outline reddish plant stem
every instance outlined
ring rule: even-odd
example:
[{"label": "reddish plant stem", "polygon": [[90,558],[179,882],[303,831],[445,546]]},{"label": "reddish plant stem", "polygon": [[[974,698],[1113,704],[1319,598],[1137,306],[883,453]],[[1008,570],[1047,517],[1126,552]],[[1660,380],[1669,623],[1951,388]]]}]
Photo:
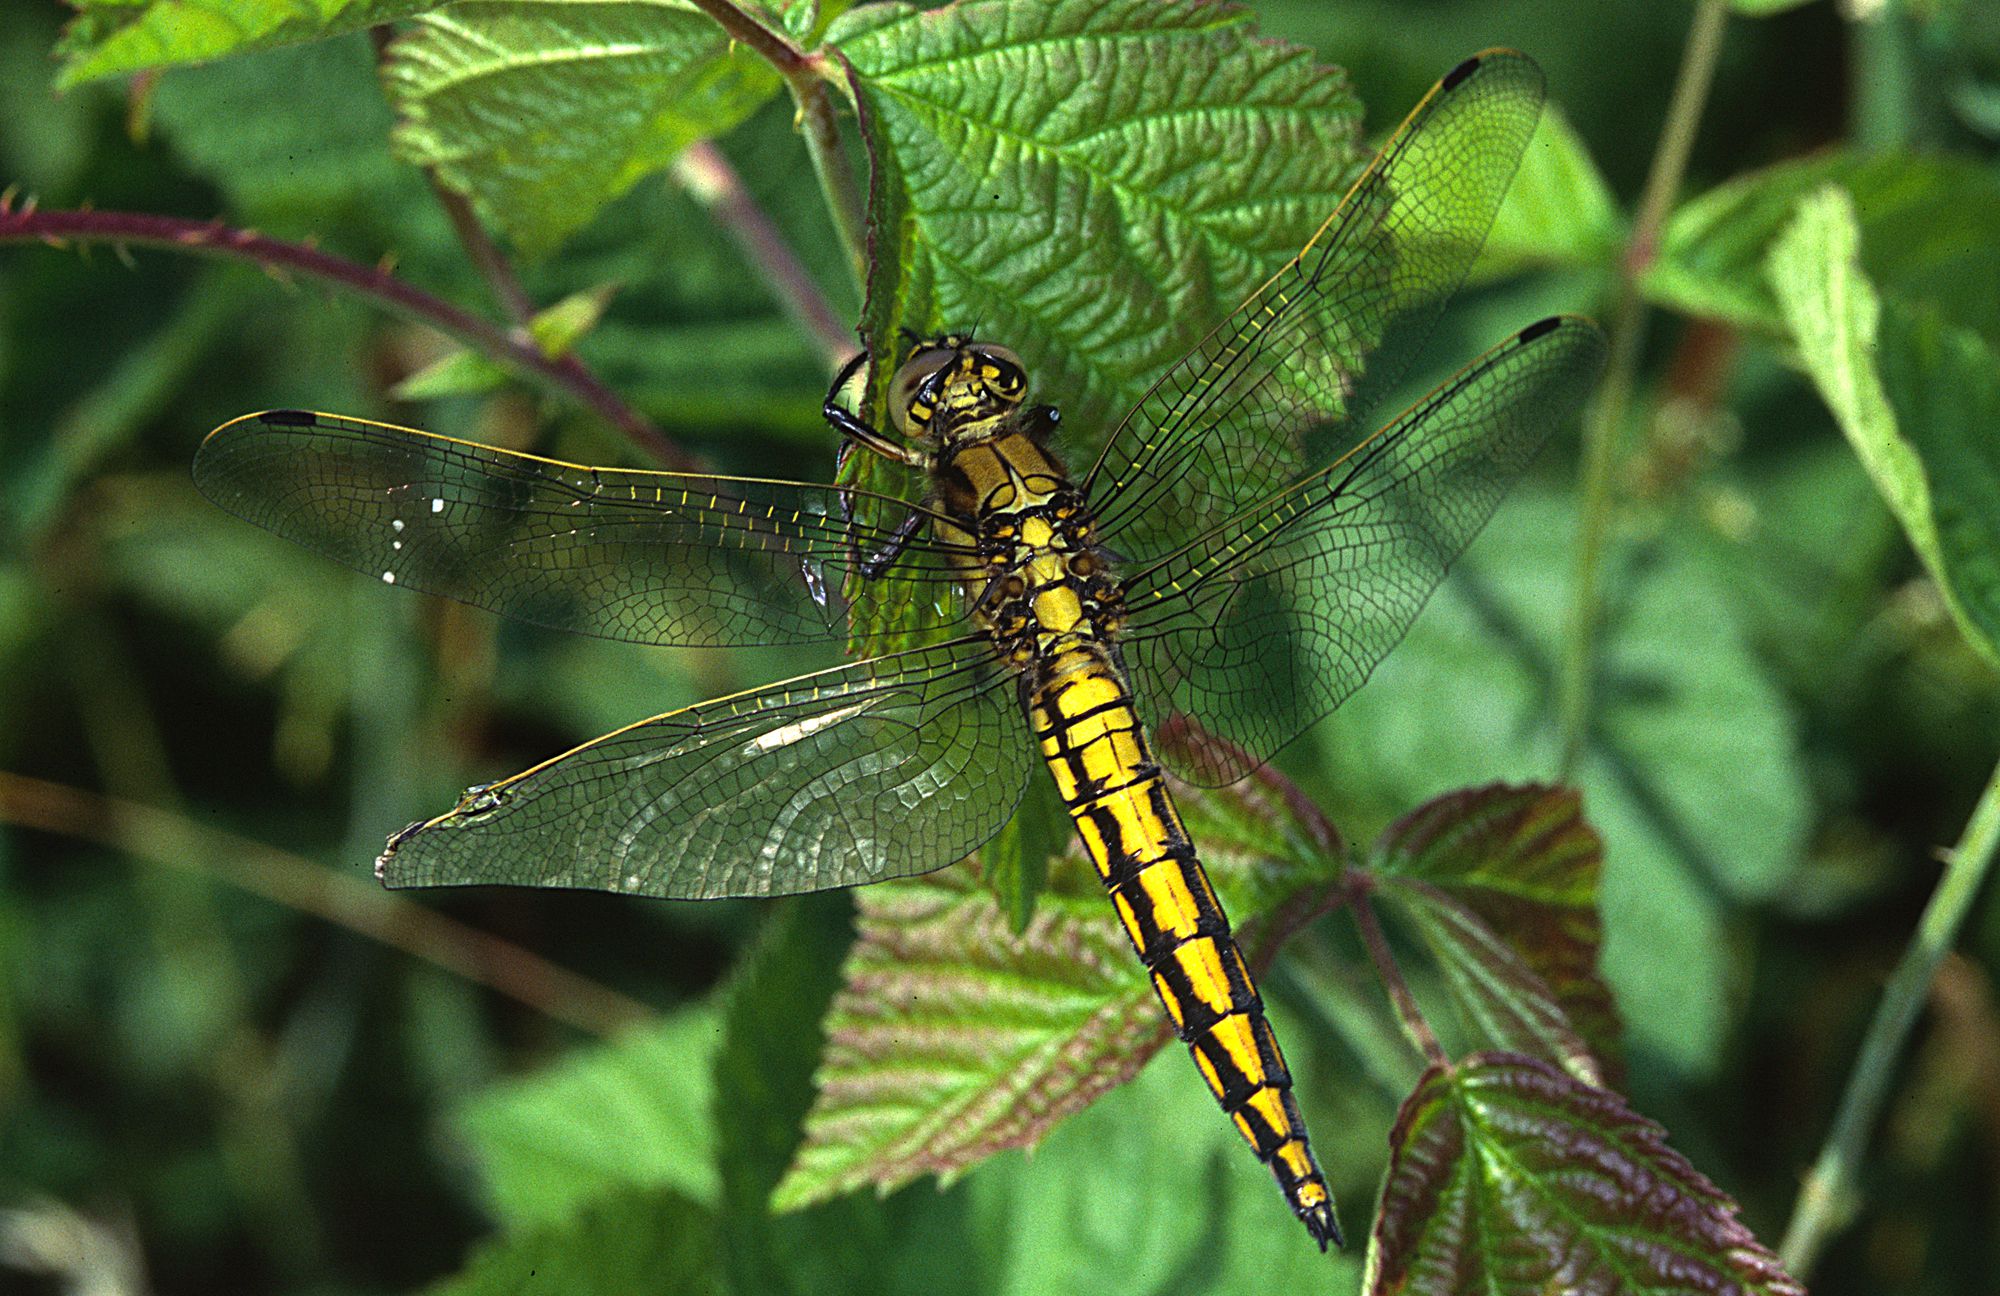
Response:
[{"label": "reddish plant stem", "polygon": [[769,61],[790,81],[802,74],[809,60],[806,54],[782,34],[765,25],[746,11],[727,0],[691,0],[694,6],[716,21],[733,39],[747,46]]},{"label": "reddish plant stem", "polygon": [[245,262],[279,276],[293,270],[375,301],[415,321],[429,325],[523,375],[558,390],[605,419],[661,464],[684,471],[693,466],[687,456],[656,426],[624,402],[572,356],[550,358],[530,340],[395,278],[384,266],[368,266],[303,245],[214,222],[139,213],[87,210],[41,210],[25,206],[0,209],[0,243],[34,240],[58,247],[69,241],[145,246]]},{"label": "reddish plant stem", "polygon": [[536,306],[500,249],[484,228],[466,197],[445,185],[432,168],[425,168],[427,181],[470,259],[486,281],[502,311],[517,328],[525,329],[535,318]]}]

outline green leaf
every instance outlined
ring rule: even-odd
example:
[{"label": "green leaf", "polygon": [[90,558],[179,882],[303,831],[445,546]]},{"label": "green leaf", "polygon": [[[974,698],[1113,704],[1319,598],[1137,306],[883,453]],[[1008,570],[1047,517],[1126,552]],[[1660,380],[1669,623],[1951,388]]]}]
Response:
[{"label": "green leaf", "polygon": [[[458,350],[439,359],[398,383],[390,394],[396,399],[408,401],[490,392],[508,383],[512,374],[477,351]],[[573,294],[534,315],[528,331],[543,353],[555,359],[564,356],[597,325],[616,288],[606,286]]]},{"label": "green leaf", "polygon": [[542,352],[552,358],[560,358],[570,352],[578,342],[595,328],[617,290],[614,285],[603,285],[596,288],[574,293],[535,314],[529,325],[531,335]]},{"label": "green leaf", "polygon": [[[1257,38],[1235,9],[1183,0],[1087,0],[1051,5],[979,0],[937,11],[890,3],[857,8],[830,26],[827,39],[848,61],[871,165],[872,260],[863,332],[877,355],[894,351],[897,328],[973,327],[1019,351],[1032,364],[1040,390],[1063,392],[1064,417],[1081,453],[1096,449],[1114,415],[1136,403],[1144,387],[1301,246],[1338,202],[1355,171],[1357,107],[1344,79],[1299,47]],[[877,587],[866,624],[891,623],[909,591]],[[857,455],[858,484],[894,493],[908,484]],[[871,386],[870,412],[880,419],[890,365],[879,365]]]},{"label": "green leaf", "polygon": [[777,89],[778,75],[760,57],[731,42],[716,23],[684,0],[604,0],[584,5],[551,0],[463,0],[425,18],[395,42],[385,81],[402,118],[394,138],[399,152],[471,197],[485,217],[533,253],[545,253],[643,177],[670,164],[687,145],[735,127]]},{"label": "green leaf", "polygon": [[1753,17],[1767,17],[1786,12],[1811,2],[1811,0],[1730,0],[1731,8],[1737,13]]},{"label": "green leaf", "polygon": [[[1772,250],[1768,273],[1809,375],[1967,634],[1988,656],[2000,661],[2000,582],[1996,582],[1993,540],[2000,527],[2000,464],[1992,449],[1990,418],[1997,400],[1995,358],[1975,334],[1895,307],[1885,331],[1883,305],[1859,262],[1860,229],[1850,197],[1830,186],[1800,202],[1797,218]],[[1894,405],[1883,383],[1884,372],[1896,375]]]},{"label": "green leaf", "polygon": [[1623,218],[1608,184],[1581,139],[1560,108],[1547,104],[1473,271],[1473,281],[1488,281],[1534,268],[1569,265],[1606,266],[1616,256],[1624,235]]},{"label": "green leaf", "polygon": [[[857,892],[858,934],[827,1022],[828,1046],[803,1148],[773,1200],[789,1210],[870,1185],[886,1191],[927,1173],[947,1180],[1000,1150],[1032,1145],[1060,1121],[1131,1077],[1172,1035],[1151,983],[1074,839],[1026,931],[1018,936],[988,890],[965,867],[868,887]],[[1340,867],[1339,857],[1287,846],[1301,834],[1278,798],[1252,783],[1208,792],[1174,786],[1176,802],[1246,950],[1268,954],[1291,929],[1325,904]],[[1185,1082],[1206,1094],[1191,1068]]]},{"label": "green leaf", "polygon": [[1490,1052],[1429,1071],[1404,1105],[1391,1136],[1392,1158],[1369,1248],[1364,1288],[1370,1295],[1541,1292],[1756,1296],[1804,1296],[1804,1290],[1737,1219],[1735,1204],[1666,1143],[1663,1129],[1631,1111],[1615,1093],[1584,1085],[1538,1059]]},{"label": "green leaf", "polygon": [[1583,818],[1578,794],[1566,789],[1493,785],[1439,797],[1393,824],[1376,844],[1372,857],[1384,895],[1396,901],[1432,950],[1461,1008],[1489,1046],[1527,1053],[1556,1063],[1585,1083],[1602,1085],[1607,1080],[1604,1062],[1616,1059],[1619,1027],[1613,998],[1596,970],[1602,933],[1597,905],[1603,843]]},{"label": "green leaf", "polygon": [[2000,658],[2000,533],[2000,367],[2000,354],[1974,331],[1950,324],[1933,310],[1909,307],[1893,299],[1884,302],[1877,357],[1883,385],[1900,430],[1915,448],[1926,470],[1937,546],[1955,601],[1983,632],[1972,637],[1994,660]]},{"label": "green leaf", "polygon": [[628,1296],[633,1292],[720,1293],[726,1289],[719,1275],[715,1220],[707,1209],[669,1191],[625,1189],[560,1222],[509,1234],[479,1248],[463,1273],[427,1289],[431,1296],[516,1296],[532,1292],[562,1292],[569,1296]]},{"label": "green leaf", "polygon": [[[1600,901],[1605,942],[1599,967],[1617,996],[1635,1046],[1687,1073],[1712,1066],[1739,998],[1726,948],[1729,904],[1776,895],[1800,866],[1809,808],[1791,715],[1739,625],[1738,586],[1687,527],[1667,526],[1646,542],[1614,543],[1605,554],[1606,615],[1599,650],[1597,709],[1576,781],[1605,849]],[[1569,590],[1547,575],[1573,560],[1574,506],[1563,496],[1516,492],[1397,649],[1319,733],[1326,780],[1385,819],[1418,800],[1507,773],[1554,769],[1560,756],[1553,683],[1569,615]]]},{"label": "green leaf", "polygon": [[1800,200],[1832,183],[1852,193],[1859,219],[1863,272],[1883,291],[1932,302],[1952,320],[1975,329],[1989,342],[2000,346],[2000,259],[1990,252],[2000,241],[2000,175],[1972,160],[1939,155],[1835,153],[1804,161],[1788,163],[1733,180],[1684,204],[1668,221],[1658,259],[1644,281],[1647,294],[1657,304],[1774,333],[1786,328],[1781,306],[1764,271],[1766,258],[1779,234],[1792,222]]},{"label": "green leaf", "polygon": [[457,1128],[479,1155],[494,1212],[512,1226],[552,1223],[575,1213],[585,1204],[624,1189],[670,1188],[695,1203],[714,1204],[717,1186],[709,1108],[713,1093],[710,1065],[720,1026],[715,1011],[683,1011],[660,1024],[631,1031],[609,1044],[575,1053],[544,1073],[485,1090],[456,1112]]},{"label": "green leaf", "polygon": [[796,42],[807,47],[815,45],[827,24],[853,6],[853,0],[777,0],[764,7],[777,11],[779,24]]},{"label": "green leaf", "polygon": [[512,380],[512,373],[479,353],[461,349],[447,354],[398,382],[390,391],[391,398],[398,401],[415,401],[482,394],[500,389]]},{"label": "green leaf", "polygon": [[828,33],[854,68],[871,160],[883,175],[875,197],[877,238],[867,322],[870,342],[888,342],[896,326],[970,326],[1036,358],[1045,383],[1066,393],[1065,415],[1089,427],[1134,403],[1145,385],[1305,242],[1342,196],[1354,170],[1358,108],[1341,74],[1314,63],[1310,50],[1256,37],[1240,11],[1182,0],[1081,0],[1056,6],[979,0],[940,11],[889,3],[855,10]]},{"label": "green leaf", "polygon": [[1147,977],[1104,898],[1073,886],[1044,896],[1028,931],[1016,940],[1005,916],[966,868],[954,868],[918,879],[880,883],[857,892],[858,936],[826,1023],[828,1045],[800,1154],[772,1199],[776,1210],[793,1209],[871,1185],[887,1191],[928,1172],[947,1179],[999,1150],[1033,1144],[1056,1122],[1132,1076],[1170,1034]]},{"label": "green leaf", "polygon": [[228,55],[321,39],[409,17],[441,6],[443,0],[247,0],[81,0],[79,13],[66,30],[57,52],[65,61],[58,78],[59,89],[111,75],[196,63]]}]

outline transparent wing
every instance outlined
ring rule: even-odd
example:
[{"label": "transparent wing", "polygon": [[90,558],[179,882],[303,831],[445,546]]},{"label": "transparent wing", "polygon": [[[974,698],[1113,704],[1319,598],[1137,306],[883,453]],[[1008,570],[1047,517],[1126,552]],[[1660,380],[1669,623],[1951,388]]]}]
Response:
[{"label": "transparent wing", "polygon": [[775,895],[846,886],[929,871],[958,860],[985,842],[1010,819],[1035,760],[1005,672],[985,639],[969,638],[849,665],[705,703],[624,728],[500,783],[469,791],[454,811],[399,833],[378,862],[377,873],[390,887],[492,884],[587,888],[674,898]]},{"label": "transparent wing", "polygon": [[1544,79],[1533,61],[1512,51],[1491,51],[1460,64],[1425,97],[1304,249],[1160,379],[1113,433],[1084,484],[1112,548],[1142,567],[1172,552],[1191,533],[1213,526],[1300,476],[1311,464],[1351,446],[1370,409],[1402,376],[1476,258],[1539,117]]},{"label": "transparent wing", "polygon": [[[260,526],[384,581],[439,594],[535,624],[622,640],[671,645],[740,645],[841,640],[849,631],[842,592],[860,560],[886,545],[889,531],[844,520],[840,491],[810,484],[572,465],[369,421],[296,411],[275,411],[236,420],[209,434],[194,461],[196,485],[216,504]],[[923,605],[941,624],[956,618],[949,554],[919,529],[897,562],[899,578],[935,584],[940,594]],[[888,501],[870,513],[901,520],[910,506]]]},{"label": "transparent wing", "polygon": [[1178,762],[1197,783],[1226,783],[1242,776],[1344,700],[1401,639],[1450,565],[1483,526],[1514,479],[1596,383],[1606,356],[1602,333],[1586,319],[1551,318],[1532,325],[1473,363],[1335,465],[1220,524],[1125,582],[1129,622],[1122,642],[1142,714],[1152,726],[1184,714],[1242,749],[1239,753],[1209,753],[1202,763]]}]

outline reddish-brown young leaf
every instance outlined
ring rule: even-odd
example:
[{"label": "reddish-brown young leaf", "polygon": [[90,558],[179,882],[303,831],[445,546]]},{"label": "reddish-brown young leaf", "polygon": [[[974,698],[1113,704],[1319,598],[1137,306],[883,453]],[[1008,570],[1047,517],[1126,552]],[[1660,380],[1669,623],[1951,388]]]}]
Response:
[{"label": "reddish-brown young leaf", "polygon": [[[998,1151],[1035,1144],[1058,1122],[1130,1078],[1173,1036],[1143,968],[1073,835],[1022,933],[972,868],[964,866],[857,890],[857,937],[826,1020],[827,1044],[801,1149],[772,1199],[778,1209],[798,1208],[868,1185],[887,1191],[927,1172],[948,1179]],[[1260,971],[1285,936],[1331,903],[1342,861],[1299,816],[1309,810],[1266,782],[1205,791],[1175,785],[1175,797],[1254,968]]]},{"label": "reddish-brown young leaf", "polygon": [[1466,1014],[1493,1044],[1548,1057],[1587,1082],[1616,1081],[1620,1024],[1608,987],[1596,969],[1602,929],[1597,907],[1602,841],[1583,817],[1577,793],[1560,787],[1495,785],[1449,793],[1420,807],[1390,827],[1375,845],[1370,861],[1384,895],[1397,901],[1437,956]]},{"label": "reddish-brown young leaf", "polygon": [[1391,1136],[1392,1158],[1369,1248],[1364,1289],[1371,1296],[1505,1296],[1559,1292],[1569,1296],[1803,1296],[1804,1290],[1737,1218],[1735,1204],[1667,1144],[1662,1128],[1631,1111],[1616,1093],[1586,1085],[1539,1059],[1504,1053],[1484,1053],[1428,1070],[1402,1108]]},{"label": "reddish-brown young leaf", "polygon": [[772,1198],[776,1209],[796,1209],[869,1184],[886,1191],[927,1172],[947,1178],[998,1151],[1034,1143],[1058,1120],[1131,1077],[1170,1035],[1148,980],[1102,898],[1046,893],[1021,936],[970,868],[958,867],[910,880],[880,883],[857,892],[857,938],[826,1022],[827,1043],[803,1145]]}]

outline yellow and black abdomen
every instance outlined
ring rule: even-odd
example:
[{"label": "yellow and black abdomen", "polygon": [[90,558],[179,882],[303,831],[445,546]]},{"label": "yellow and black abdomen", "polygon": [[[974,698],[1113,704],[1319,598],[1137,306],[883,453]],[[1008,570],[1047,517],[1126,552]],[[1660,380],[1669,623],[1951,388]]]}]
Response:
[{"label": "yellow and black abdomen", "polygon": [[1102,644],[1080,644],[1041,666],[1026,699],[1031,723],[1059,790],[1163,1004],[1215,1097],[1245,1139],[1271,1168],[1292,1207],[1322,1247],[1340,1240],[1329,1191],[1309,1147],[1281,1050],[1263,1011],[1260,997],[1143,735],[1122,672]]},{"label": "yellow and black abdomen", "polygon": [[1322,1247],[1340,1240],[1331,1197],[1310,1150],[1286,1065],[1250,974],[1146,741],[1115,646],[1122,600],[1106,554],[1095,543],[1091,515],[1053,456],[1031,436],[999,423],[983,427],[956,427],[935,469],[936,503],[978,555],[965,561],[965,586],[976,616],[1003,657],[1019,671],[1023,707],[1063,800],[1165,1008],[1215,1097],[1245,1140],[1272,1169],[1293,1209]]}]

